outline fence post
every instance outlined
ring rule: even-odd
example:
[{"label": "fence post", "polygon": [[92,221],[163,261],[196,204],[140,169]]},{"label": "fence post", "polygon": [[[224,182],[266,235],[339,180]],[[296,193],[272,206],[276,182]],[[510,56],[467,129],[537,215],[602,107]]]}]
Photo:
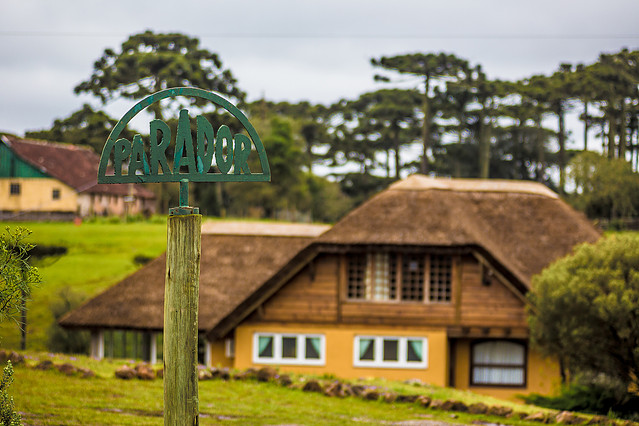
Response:
[{"label": "fence post", "polygon": [[[197,208],[190,208],[181,206],[172,210],[167,222],[167,243],[164,315],[164,425],[199,425],[197,355],[199,283],[201,247],[201,215],[189,213],[197,212]],[[180,193],[186,185],[181,185]],[[184,202],[181,195],[180,204]]]}]

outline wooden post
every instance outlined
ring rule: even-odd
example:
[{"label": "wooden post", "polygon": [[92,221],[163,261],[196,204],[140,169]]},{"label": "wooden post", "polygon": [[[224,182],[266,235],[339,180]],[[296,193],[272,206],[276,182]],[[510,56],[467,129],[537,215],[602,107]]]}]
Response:
[{"label": "wooden post", "polygon": [[201,243],[201,214],[181,214],[168,216],[164,317],[164,425],[199,425],[198,410],[197,342],[198,332],[198,307]]}]

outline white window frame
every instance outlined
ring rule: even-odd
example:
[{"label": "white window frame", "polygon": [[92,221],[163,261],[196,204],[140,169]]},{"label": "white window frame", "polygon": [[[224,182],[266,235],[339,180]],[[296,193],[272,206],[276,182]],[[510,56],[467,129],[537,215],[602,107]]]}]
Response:
[{"label": "white window frame", "polygon": [[[358,335],[354,337],[353,354],[353,365],[356,367],[381,368],[410,369],[424,369],[428,368],[428,340],[426,337],[404,336],[380,336]],[[383,358],[383,344],[384,340],[398,340],[398,361],[385,361]],[[422,342],[422,361],[418,362],[414,361],[407,361],[407,346],[409,340],[418,340]],[[359,355],[360,339],[369,339],[374,340],[374,360],[361,360]]]},{"label": "white window frame", "polygon": [[[322,334],[308,334],[286,333],[255,332],[253,335],[253,363],[258,364],[295,365],[325,366],[326,350],[325,336]],[[319,359],[305,359],[305,344],[307,338],[319,338],[320,344]],[[288,337],[296,338],[296,358],[282,358],[282,339]],[[273,337],[273,357],[268,358],[259,356],[259,337]]]},{"label": "white window frame", "polygon": [[225,356],[228,358],[235,358],[235,339],[232,337],[225,339]]}]

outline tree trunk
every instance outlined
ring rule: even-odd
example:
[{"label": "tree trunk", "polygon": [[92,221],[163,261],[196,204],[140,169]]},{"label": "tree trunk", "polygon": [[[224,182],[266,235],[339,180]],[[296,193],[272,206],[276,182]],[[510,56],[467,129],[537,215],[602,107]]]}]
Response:
[{"label": "tree trunk", "polygon": [[565,182],[566,178],[565,174],[566,170],[565,145],[565,119],[564,115],[563,104],[560,102],[557,106],[556,113],[558,117],[558,121],[559,129],[558,136],[559,152],[558,156],[559,174],[559,192],[561,195],[565,194]]},{"label": "tree trunk", "polygon": [[588,107],[589,103],[586,99],[584,102],[584,151],[588,151],[588,136],[589,124]]},{"label": "tree trunk", "polygon": [[429,95],[429,77],[427,74],[425,77],[425,90],[424,94],[423,103],[424,120],[422,130],[423,150],[421,162],[421,174],[428,174],[428,149],[430,146],[430,120]]},{"label": "tree trunk", "polygon": [[479,166],[480,178],[485,179],[489,179],[490,153],[490,119],[486,120],[486,112],[487,107],[483,105],[483,110],[480,114],[479,144]]},{"label": "tree trunk", "polygon": [[540,118],[534,122],[537,128],[536,137],[536,142],[538,151],[537,156],[538,163],[536,170],[536,180],[539,182],[543,182],[545,170],[545,157],[544,140],[542,136],[542,131],[541,118]]}]

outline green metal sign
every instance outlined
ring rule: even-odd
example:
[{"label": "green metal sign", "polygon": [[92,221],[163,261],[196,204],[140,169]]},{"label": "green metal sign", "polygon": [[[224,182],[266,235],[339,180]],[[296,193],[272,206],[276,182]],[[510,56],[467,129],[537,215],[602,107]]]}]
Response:
[{"label": "green metal sign", "polygon": [[[247,118],[237,107],[218,95],[198,88],[183,87],[163,90],[151,95],[139,102],[124,115],[112,130],[103,149],[98,170],[98,183],[175,182],[225,182],[270,181],[270,169],[264,147],[256,131]],[[239,133],[233,134],[228,126],[222,125],[215,131],[209,121],[202,114],[196,117],[196,139],[194,144],[188,110],[183,108],[180,112],[175,134],[164,121],[157,119],[151,120],[148,144],[138,133],[134,136],[132,141],[119,136],[127,125],[136,115],[151,105],[165,99],[179,96],[205,99],[225,109],[238,120],[247,134]],[[249,169],[249,158],[254,148],[259,160],[259,172]],[[173,158],[168,158],[167,150],[173,142]]]}]

